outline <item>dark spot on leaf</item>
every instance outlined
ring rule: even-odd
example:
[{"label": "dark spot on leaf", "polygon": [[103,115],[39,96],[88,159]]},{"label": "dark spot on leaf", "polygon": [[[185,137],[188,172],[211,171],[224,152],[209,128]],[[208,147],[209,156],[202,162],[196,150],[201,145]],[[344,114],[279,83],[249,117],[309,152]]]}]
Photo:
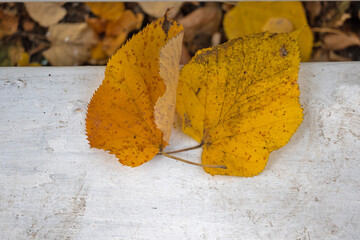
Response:
[{"label": "dark spot on leaf", "polygon": [[269,35],[269,38],[273,38],[274,37],[278,34],[276,33]]},{"label": "dark spot on leaf", "polygon": [[195,94],[198,95],[201,89],[202,88],[198,88]]},{"label": "dark spot on leaf", "polygon": [[288,55],[288,51],[285,49],[285,45],[283,45],[280,50],[280,54],[283,58],[284,57]]},{"label": "dark spot on leaf", "polygon": [[185,127],[191,127],[192,125],[191,126],[191,121],[186,113],[185,115],[184,113],[184,121]]}]

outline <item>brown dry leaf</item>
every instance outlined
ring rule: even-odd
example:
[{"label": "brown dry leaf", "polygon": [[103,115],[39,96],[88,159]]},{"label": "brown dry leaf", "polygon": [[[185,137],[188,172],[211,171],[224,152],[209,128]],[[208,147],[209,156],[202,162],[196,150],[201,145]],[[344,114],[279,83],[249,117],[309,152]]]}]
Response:
[{"label": "brown dry leaf", "polygon": [[307,12],[307,15],[310,21],[310,24],[313,25],[314,25],[315,21],[315,18],[319,16],[321,12],[322,9],[321,2],[317,1],[308,1],[310,2],[305,2],[303,3],[305,8]]},{"label": "brown dry leaf", "polygon": [[108,23],[109,22],[105,19],[101,18],[86,18],[85,20],[90,27],[96,32],[94,33],[100,34],[105,33],[106,27]]},{"label": "brown dry leaf", "polygon": [[315,48],[311,59],[310,62],[327,62],[329,61],[328,50],[327,50],[323,48]]},{"label": "brown dry leaf", "polygon": [[185,44],[182,44],[182,50],[180,62],[180,65],[184,65],[188,63],[190,61],[191,57],[191,56]]},{"label": "brown dry leaf", "polygon": [[221,39],[222,37],[220,32],[217,32],[213,34],[211,40],[211,47],[216,47],[214,46],[220,45],[221,41]]},{"label": "brown dry leaf", "polygon": [[236,2],[224,2],[221,7],[223,11],[224,10],[226,12],[230,11],[234,6],[235,6]]},{"label": "brown dry leaf", "polygon": [[9,47],[8,52],[10,60],[10,66],[15,66],[22,57],[22,56],[24,52],[24,48],[21,43],[20,39],[18,39]]},{"label": "brown dry leaf", "polygon": [[9,36],[15,33],[16,32],[18,27],[19,21],[18,17],[12,15],[4,11],[0,10],[0,39],[1,39],[5,36]]},{"label": "brown dry leaf", "polygon": [[341,56],[337,54],[333,51],[329,51],[329,60],[332,61],[351,61],[351,59],[346,57]]},{"label": "brown dry leaf", "polygon": [[209,2],[203,7],[197,9],[185,17],[178,21],[184,26],[184,31],[185,33],[184,38],[184,42],[190,42],[194,39],[196,35],[204,34],[211,35],[217,31],[218,33],[222,18],[222,12],[217,3]]},{"label": "brown dry leaf", "polygon": [[345,21],[347,19],[343,19],[347,17],[348,13],[345,12],[349,9],[350,3],[349,1],[344,1],[342,2],[338,2],[336,8],[334,8],[334,14],[330,20],[328,27],[338,27],[342,25]]},{"label": "brown dry leaf", "polygon": [[110,56],[125,42],[129,33],[140,28],[144,17],[143,14],[139,13],[135,15],[131,10],[126,10],[121,18],[116,21],[109,22],[106,27],[105,36],[103,42],[103,47],[106,54]]},{"label": "brown dry leaf", "polygon": [[62,6],[65,3],[57,2],[25,2],[25,7],[27,11],[31,18],[42,26],[44,27],[48,27],[57,24],[60,20],[64,18],[67,12]]},{"label": "brown dry leaf", "polygon": [[65,24],[59,24],[50,27],[47,36],[48,39],[51,43],[51,47],[47,50],[43,52],[43,55],[49,60],[52,65],[58,66],[80,65],[89,60],[91,54],[90,50],[97,42],[97,40],[92,29],[85,23],[76,23],[70,24],[63,23]]},{"label": "brown dry leaf", "polygon": [[346,20],[351,18],[351,14],[347,13],[345,13],[338,18],[340,19],[338,19],[334,22],[334,26],[337,27],[341,27],[344,23]]},{"label": "brown dry leaf", "polygon": [[138,2],[138,3],[144,12],[149,15],[156,18],[159,18],[163,16],[167,9],[172,8],[169,12],[169,16],[170,18],[174,18],[177,14],[182,6],[183,2],[179,1],[172,1],[174,2],[168,1],[157,2],[159,1],[155,2]]},{"label": "brown dry leaf", "polygon": [[334,34],[328,34],[324,36],[323,41],[326,48],[332,50],[340,50],[355,45],[360,46],[360,40],[359,36],[352,32],[347,33],[341,32],[340,33]]},{"label": "brown dry leaf", "polygon": [[33,30],[35,26],[35,23],[31,21],[27,20],[24,20],[23,24],[23,28],[25,31],[29,31],[28,32]]},{"label": "brown dry leaf", "polygon": [[123,14],[125,8],[123,2],[87,2],[86,4],[90,7],[91,11],[96,15],[102,18],[112,21],[114,21],[120,18]]}]

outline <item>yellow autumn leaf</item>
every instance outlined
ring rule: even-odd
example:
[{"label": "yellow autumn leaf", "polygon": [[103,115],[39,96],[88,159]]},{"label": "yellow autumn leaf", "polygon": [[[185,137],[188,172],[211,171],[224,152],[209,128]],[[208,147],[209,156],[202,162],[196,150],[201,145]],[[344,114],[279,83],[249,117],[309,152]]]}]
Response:
[{"label": "yellow autumn leaf", "polygon": [[17,63],[17,66],[23,67],[26,66],[33,66],[33,67],[37,66],[41,66],[41,64],[36,62],[30,62],[30,55],[28,53],[24,52],[23,52],[20,58]]},{"label": "yellow autumn leaf", "polygon": [[169,142],[171,127],[175,110],[176,96],[176,90],[178,78],[183,28],[175,22],[165,18],[161,18],[148,26],[134,36],[109,60],[105,72],[105,77],[102,84],[96,91],[89,104],[86,120],[86,131],[91,147],[103,149],[115,154],[122,164],[134,167],[138,166],[152,159],[157,153],[162,151]]},{"label": "yellow autumn leaf", "polygon": [[177,100],[177,109],[183,119],[183,131],[203,145],[202,163],[212,165],[225,165],[228,169],[214,168],[204,168],[204,170],[212,175],[228,175],[249,177],[260,173],[265,167],[270,153],[286,144],[302,122],[302,109],[299,102],[299,90],[297,82],[297,77],[299,65],[299,50],[295,39],[288,34],[281,34],[259,33],[247,37],[235,39],[216,47],[198,51],[191,61],[180,72]]},{"label": "yellow autumn leaf", "polygon": [[102,42],[98,42],[96,46],[91,49],[91,58],[96,60],[105,59],[107,57],[104,51],[103,50],[103,46]]},{"label": "yellow autumn leaf", "polygon": [[[304,9],[301,2],[295,1],[290,2],[238,2],[236,6],[226,13],[223,20],[224,30],[228,39],[232,39],[245,36],[255,33],[267,31],[274,33],[289,33],[304,27],[304,26],[308,25]],[[301,61],[309,61],[312,52],[313,40],[313,34],[310,28],[305,28],[301,33],[298,40],[299,44]]]},{"label": "yellow autumn leaf", "polygon": [[112,21],[119,19],[122,15],[124,11],[125,7],[123,2],[87,2],[86,4],[90,7],[91,11],[96,15],[102,18]]}]

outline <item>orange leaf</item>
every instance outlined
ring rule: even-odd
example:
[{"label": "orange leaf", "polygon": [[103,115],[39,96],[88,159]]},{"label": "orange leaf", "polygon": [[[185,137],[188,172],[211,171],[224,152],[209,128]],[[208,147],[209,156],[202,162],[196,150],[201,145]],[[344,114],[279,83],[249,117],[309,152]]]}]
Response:
[{"label": "orange leaf", "polygon": [[97,60],[103,59],[106,58],[106,55],[104,51],[103,50],[103,44],[100,42],[99,41],[95,47],[91,49],[91,58]]},{"label": "orange leaf", "polygon": [[144,16],[140,13],[135,15],[131,10],[126,10],[121,18],[115,21],[108,22],[103,43],[104,49],[108,56],[110,56],[126,41],[127,37],[130,32],[140,28],[142,24],[143,18]]},{"label": "orange leaf", "polygon": [[[108,56],[113,55],[126,40],[128,36],[129,32],[139,29],[141,27],[144,16],[140,13],[134,14],[131,10],[126,10],[119,19],[113,21],[109,21],[102,18],[87,18],[86,21],[91,28],[99,35],[99,39],[101,39],[101,46],[103,52]],[[105,36],[102,35],[105,34]]]},{"label": "orange leaf", "polygon": [[150,160],[169,143],[170,129],[174,112],[175,102],[183,28],[173,21],[162,18],[148,26],[125,44],[109,61],[105,71],[105,79],[93,96],[89,105],[86,121],[86,130],[89,142],[91,147],[107,150],[116,155],[122,164],[134,167],[138,166]]},{"label": "orange leaf", "polygon": [[87,2],[86,4],[90,7],[91,11],[96,15],[102,18],[109,20],[115,20],[119,19],[122,15],[124,11],[124,3],[120,2]]},{"label": "orange leaf", "polygon": [[95,33],[100,34],[105,32],[108,21],[106,19],[98,18],[86,18],[85,20],[89,26],[93,29]]},{"label": "orange leaf", "polygon": [[19,21],[18,17],[13,16],[1,10],[0,11],[0,39],[4,37],[4,36],[8,36],[14,34],[17,30],[19,22]]}]

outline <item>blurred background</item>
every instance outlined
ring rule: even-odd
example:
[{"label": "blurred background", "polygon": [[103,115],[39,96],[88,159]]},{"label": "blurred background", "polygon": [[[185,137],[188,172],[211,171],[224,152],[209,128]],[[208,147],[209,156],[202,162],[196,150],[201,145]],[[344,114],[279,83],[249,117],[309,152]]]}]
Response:
[{"label": "blurred background", "polygon": [[0,66],[68,66],[91,65],[105,65],[109,57],[117,51],[132,35],[137,33],[145,26],[156,19],[163,16],[167,8],[171,7],[170,17],[183,24],[185,32],[181,64],[187,63],[197,50],[218,45],[231,39],[262,31],[277,32],[291,32],[298,29],[302,29],[299,41],[302,61],[360,61],[360,2],[251,2],[178,2],[106,2],[80,3],[76,2],[64,3],[0,3]]}]

